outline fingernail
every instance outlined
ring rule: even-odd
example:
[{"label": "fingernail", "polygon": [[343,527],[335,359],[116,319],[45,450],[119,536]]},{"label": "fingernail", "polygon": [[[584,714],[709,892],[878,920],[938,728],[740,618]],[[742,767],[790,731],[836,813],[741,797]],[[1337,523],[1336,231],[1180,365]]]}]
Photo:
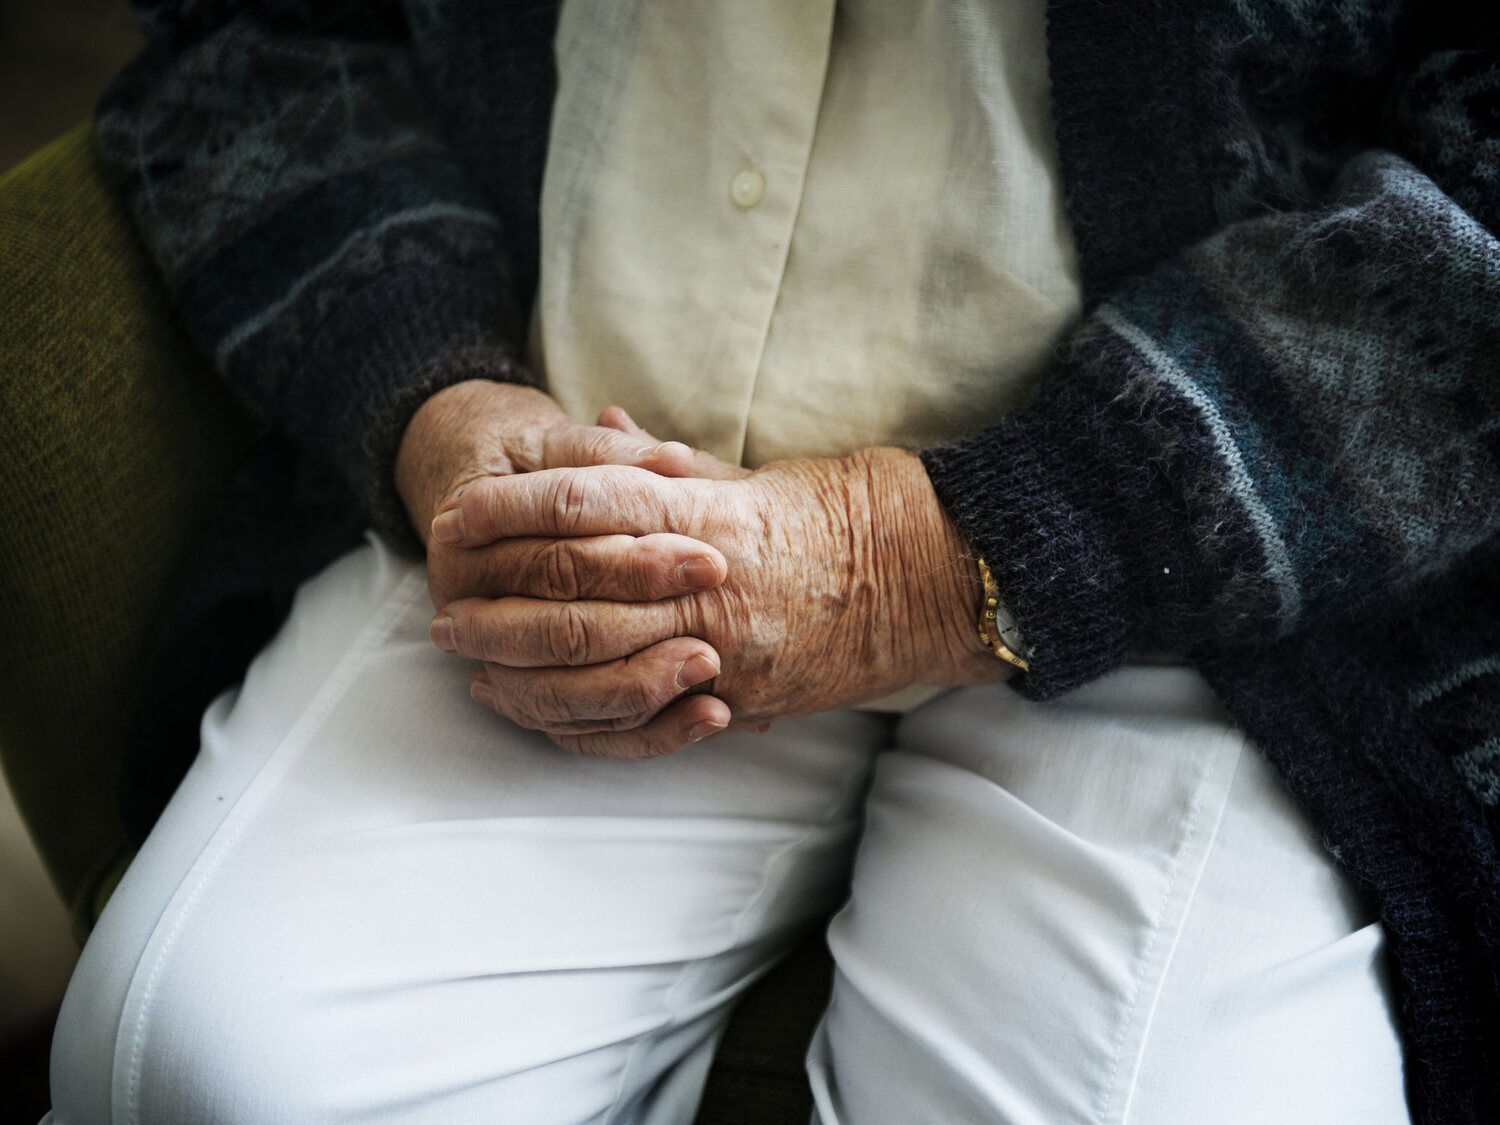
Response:
[{"label": "fingernail", "polygon": [[676,685],[678,689],[685,689],[706,682],[719,674],[719,665],[704,654],[700,653],[690,658],[680,666],[676,674]]},{"label": "fingernail", "polygon": [[687,733],[689,743],[696,743],[724,729],[726,724],[709,721],[702,721],[691,727]]},{"label": "fingernail", "polygon": [[445,614],[435,617],[431,624],[429,632],[431,641],[443,651],[451,653],[456,651],[456,644],[453,623],[450,616]]},{"label": "fingernail", "polygon": [[431,533],[434,539],[443,544],[451,544],[459,542],[464,538],[465,530],[464,514],[461,508],[454,508],[439,514],[431,523]]},{"label": "fingernail", "polygon": [[685,588],[696,589],[706,588],[719,585],[719,571],[712,559],[707,556],[699,556],[680,564],[677,568],[675,576],[677,584]]},{"label": "fingernail", "polygon": [[471,683],[470,694],[472,699],[486,706],[494,706],[494,695],[492,687],[485,681],[479,680]]},{"label": "fingernail", "polygon": [[657,456],[669,443],[663,442],[651,447],[642,447],[637,455],[637,460],[648,460]]}]

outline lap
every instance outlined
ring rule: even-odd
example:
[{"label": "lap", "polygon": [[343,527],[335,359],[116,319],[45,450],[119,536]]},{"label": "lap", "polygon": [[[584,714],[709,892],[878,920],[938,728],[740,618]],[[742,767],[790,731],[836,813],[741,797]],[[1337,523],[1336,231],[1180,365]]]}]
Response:
[{"label": "lap", "polygon": [[[810,925],[849,898],[829,932],[839,971],[808,1065],[823,1121],[1126,1121],[1400,1119],[1399,1060],[1377,966],[1381,933],[1354,901],[1273,778],[1190,670],[1127,668],[1058,702],[1035,706],[1000,688],[952,691],[891,725],[850,711],[777,724],[766,737],[731,735],[647,764],[579,760],[467,702],[467,668],[429,646],[422,571],[377,545],[358,550],[304,588],[290,620],[238,691],[209,709],[199,758],[105,913],[68,992],[53,1059],[56,1122],[331,1120],[684,1121],[733,999]],[[851,898],[848,869],[863,818]]]},{"label": "lap", "polygon": [[468,702],[468,669],[427,644],[430,611],[421,570],[371,545],[305,586],[285,630],[257,661],[237,697],[218,700],[205,719],[202,752],[90,939],[60,1021],[53,1077],[57,1122],[219,1120],[678,1120],[691,1111],[718,1032],[737,994],[843,898],[866,773],[889,725],[874,716],[840,712],[779,725],[772,736],[726,735],[672,757],[642,764],[578,759]]}]

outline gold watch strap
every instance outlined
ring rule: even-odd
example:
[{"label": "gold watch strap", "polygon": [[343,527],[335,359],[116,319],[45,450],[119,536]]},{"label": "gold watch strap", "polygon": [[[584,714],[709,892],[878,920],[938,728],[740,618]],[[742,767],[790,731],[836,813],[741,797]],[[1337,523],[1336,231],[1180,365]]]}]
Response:
[{"label": "gold watch strap", "polygon": [[997,617],[1000,595],[999,587],[989,567],[983,558],[978,558],[977,563],[983,587],[983,601],[980,613],[978,630],[980,643],[997,657],[1022,671],[1029,671],[1029,662],[1011,649],[1002,638]]}]

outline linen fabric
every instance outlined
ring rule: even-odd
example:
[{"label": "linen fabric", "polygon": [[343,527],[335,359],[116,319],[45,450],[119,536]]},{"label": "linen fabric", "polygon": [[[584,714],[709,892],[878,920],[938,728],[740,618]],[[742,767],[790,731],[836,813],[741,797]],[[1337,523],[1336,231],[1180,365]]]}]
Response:
[{"label": "linen fabric", "polygon": [[1043,3],[857,0],[744,4],[568,0],[557,33],[558,78],[541,200],[541,254],[531,366],[570,415],[591,420],[607,404],[623,403],[646,429],[752,467],[785,457],[839,456],[873,445],[927,446],[968,434],[974,417],[994,418],[1017,404],[1080,309],[1081,293],[1048,114]]},{"label": "linen fabric", "polygon": [[[1015,685],[1033,699],[1057,698],[1147,650],[1190,659],[1205,672],[1309,813],[1346,874],[1378,909],[1390,940],[1413,1112],[1425,1122],[1485,1121],[1500,1108],[1500,850],[1500,589],[1500,384],[1491,377],[1500,324],[1500,16],[1492,6],[1371,0],[1323,7],[1263,0],[1052,0],[1046,16],[1054,131],[1084,292],[1083,318],[1062,340],[1033,400],[1001,419],[973,417],[973,435],[924,455],[939,496],[998,577],[1024,634],[1032,670]],[[196,343],[302,464],[334,465],[362,509],[325,495],[314,529],[352,534],[369,521],[412,544],[390,480],[404,422],[433,390],[470,377],[535,380],[521,361],[537,266],[538,207],[552,101],[555,4],[479,2],[183,6],[161,0],[144,6],[153,41],[100,103],[100,144]],[[221,535],[249,539],[264,511],[228,499]],[[277,561],[251,557],[209,581],[251,587]],[[159,761],[173,738],[134,740],[136,763]],[[171,685],[190,672],[164,656],[153,679]],[[264,465],[243,486],[295,481]]]},{"label": "linen fabric", "polygon": [[896,720],[847,710],[776,724],[767,735],[731,734],[649,764],[575,758],[466,699],[467,668],[430,647],[424,570],[374,539],[304,586],[281,634],[204,717],[202,752],[103,914],[68,992],[55,1040],[52,1125],[173,1121],[367,1121],[682,1122],[690,1119],[729,1006],[754,978],[843,902],[829,932],[837,968],[832,1000],[809,1058],[819,1122],[1248,1122],[1404,1121],[1399,1048],[1382,981],[1382,929],[1348,886],[1281,785],[1192,668],[1127,666],[1062,700],[1035,705],[997,686],[955,690]]}]

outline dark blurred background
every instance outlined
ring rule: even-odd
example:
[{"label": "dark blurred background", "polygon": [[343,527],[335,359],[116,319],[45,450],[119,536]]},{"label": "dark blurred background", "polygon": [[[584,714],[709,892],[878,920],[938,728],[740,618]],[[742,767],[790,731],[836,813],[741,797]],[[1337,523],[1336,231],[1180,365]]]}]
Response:
[{"label": "dark blurred background", "polygon": [[[110,77],[139,48],[141,40],[125,0],[0,0],[0,175],[90,115],[93,104]],[[61,904],[50,886],[0,777],[0,1123],[22,1122],[33,1125],[48,1107],[46,1071],[52,1023],[77,951]]]},{"label": "dark blurred background", "polygon": [[141,40],[125,0],[0,0],[0,171],[7,170],[32,152],[88,115],[97,96],[114,71],[138,49]]}]

